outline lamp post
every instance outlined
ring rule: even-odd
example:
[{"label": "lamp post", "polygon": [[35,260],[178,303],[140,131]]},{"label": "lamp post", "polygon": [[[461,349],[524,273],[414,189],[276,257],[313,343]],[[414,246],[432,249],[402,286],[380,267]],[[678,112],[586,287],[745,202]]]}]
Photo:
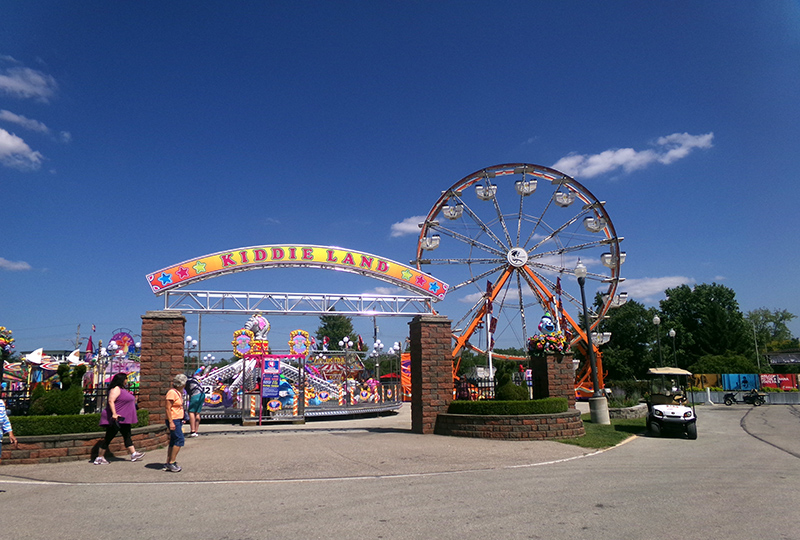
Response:
[{"label": "lamp post", "polygon": [[672,337],[673,347],[673,360],[676,368],[677,367],[678,367],[677,361],[676,350],[676,344],[675,342],[676,332],[673,328],[669,330],[668,334],[671,339]]},{"label": "lamp post", "polygon": [[373,345],[373,350],[370,354],[370,357],[372,357],[375,363],[375,377],[377,382],[380,383],[380,365],[379,358],[385,345],[378,338]]},{"label": "lamp post", "polygon": [[591,421],[596,424],[601,424],[606,425],[610,424],[610,419],[606,397],[600,388],[597,370],[597,364],[589,321],[588,311],[585,294],[585,282],[587,274],[587,268],[578,259],[578,263],[574,271],[580,288],[582,301],[584,329],[586,334],[588,350],[593,386],[593,396],[589,399],[590,413]]},{"label": "lamp post", "polygon": [[350,392],[347,375],[348,375],[348,359],[349,349],[353,346],[353,342],[348,338],[350,337],[346,336],[338,342],[340,349],[345,352],[344,358],[343,369],[343,381],[346,398],[345,404],[348,405],[350,404]]},{"label": "lamp post", "polygon": [[108,343],[107,347],[109,359],[109,375],[113,376],[113,362],[119,348],[118,344],[113,339]]},{"label": "lamp post", "polygon": [[212,355],[209,353],[210,354],[206,354],[203,358],[203,363],[206,367],[213,364],[214,363],[216,359],[214,355]]},{"label": "lamp post", "polygon": [[191,365],[190,358],[191,351],[197,348],[198,344],[197,340],[192,338],[191,336],[187,335],[185,338],[186,358],[185,362],[184,371],[187,372],[189,371],[189,366]]},{"label": "lamp post", "polygon": [[663,358],[660,341],[660,327],[661,319],[656,314],[653,318],[653,323],[656,327],[657,333],[657,339],[659,354],[659,367],[663,367]]}]

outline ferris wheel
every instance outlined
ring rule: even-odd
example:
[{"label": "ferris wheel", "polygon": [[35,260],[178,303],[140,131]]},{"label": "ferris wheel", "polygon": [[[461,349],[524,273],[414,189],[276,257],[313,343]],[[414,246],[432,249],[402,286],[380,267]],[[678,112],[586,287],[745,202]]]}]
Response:
[{"label": "ferris wheel", "polygon": [[[496,348],[516,348],[526,352],[528,338],[532,335],[543,312],[549,312],[569,338],[569,345],[585,346],[588,340],[577,315],[583,311],[575,270],[579,262],[587,268],[586,283],[587,304],[593,304],[595,290],[602,293],[603,301],[599,309],[589,305],[590,327],[593,332],[608,310],[624,303],[627,294],[616,294],[625,253],[619,250],[622,237],[618,236],[603,202],[568,175],[547,167],[530,164],[505,164],[485,168],[467,176],[442,193],[422,222],[414,263],[418,268],[449,281],[448,299],[455,297],[464,304],[464,316],[453,325],[454,340],[453,357],[466,347],[482,352]],[[492,339],[484,338],[482,329],[490,328]],[[594,336],[595,348],[603,337]]]}]

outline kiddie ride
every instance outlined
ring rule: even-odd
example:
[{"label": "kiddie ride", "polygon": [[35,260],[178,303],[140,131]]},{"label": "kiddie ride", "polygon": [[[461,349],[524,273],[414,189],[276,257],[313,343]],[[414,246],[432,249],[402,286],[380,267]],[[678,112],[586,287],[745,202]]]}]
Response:
[{"label": "kiddie ride", "polygon": [[271,325],[261,314],[254,314],[242,329],[235,331],[232,343],[235,355],[240,358],[237,362],[206,372],[197,373],[196,377],[204,388],[206,398],[201,414],[205,418],[239,418],[261,421],[294,420],[309,416],[322,416],[381,412],[395,410],[401,406],[402,395],[394,385],[382,385],[372,379],[359,382],[353,379],[363,372],[363,366],[355,353],[351,352],[341,355],[321,353],[310,358],[311,342],[308,332],[301,330],[290,332],[289,354],[271,354],[267,336]]},{"label": "kiddie ride", "polygon": [[687,397],[688,378],[692,374],[688,371],[674,367],[665,367],[661,368],[652,368],[647,372],[650,377],[650,394],[647,400],[648,414],[646,422],[648,431],[655,436],[659,436],[663,433],[670,432],[685,433],[688,439],[697,439],[696,416],[693,402],[691,407],[686,405]]},{"label": "kiddie ride", "polygon": [[725,405],[730,406],[736,403],[741,402],[755,406],[759,406],[766,403],[765,394],[758,392],[755,388],[744,394],[742,398],[737,400],[736,393],[734,392],[726,393],[723,398]]}]

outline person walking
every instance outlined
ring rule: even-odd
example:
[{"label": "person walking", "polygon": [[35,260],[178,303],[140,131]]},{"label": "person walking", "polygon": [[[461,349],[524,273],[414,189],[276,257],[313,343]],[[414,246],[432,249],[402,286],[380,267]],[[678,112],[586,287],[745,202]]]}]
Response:
[{"label": "person walking", "polygon": [[97,465],[105,465],[109,463],[105,457],[110,443],[119,432],[122,436],[126,449],[130,456],[130,461],[134,462],[143,458],[144,452],[136,452],[131,436],[131,429],[138,421],[135,396],[125,388],[128,375],[124,373],[116,373],[110,382],[107,405],[101,415],[100,426],[106,426],[105,437],[100,446],[99,454],[93,463]]},{"label": "person walking", "polygon": [[177,464],[176,459],[181,447],[185,444],[182,428],[184,413],[182,393],[188,380],[185,374],[178,374],[173,378],[172,387],[166,392],[166,422],[170,432],[167,460],[164,466],[163,470],[170,472],[181,472],[181,467]]},{"label": "person walking", "polygon": [[0,400],[0,462],[2,462],[2,436],[7,433],[9,437],[11,444],[13,444],[15,449],[18,448],[18,442],[15,436],[9,419],[7,413],[5,404],[3,400]]},{"label": "person walking", "polygon": [[200,423],[200,415],[206,396],[199,381],[194,376],[188,379],[186,386],[186,391],[189,397],[188,413],[190,426],[190,437],[197,437]]}]

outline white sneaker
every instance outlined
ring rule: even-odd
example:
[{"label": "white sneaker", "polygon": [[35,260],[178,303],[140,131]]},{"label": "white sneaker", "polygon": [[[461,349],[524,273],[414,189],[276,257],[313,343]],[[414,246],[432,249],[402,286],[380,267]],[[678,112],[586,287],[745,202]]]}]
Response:
[{"label": "white sneaker", "polygon": [[194,432],[190,433],[189,437],[198,437],[198,433],[197,432]]},{"label": "white sneaker", "polygon": [[93,464],[98,465],[108,465],[109,463],[104,457],[100,456],[99,456],[94,460]]},{"label": "white sneaker", "polygon": [[130,461],[133,462],[137,461],[143,458],[144,454],[144,452],[134,452],[131,456]]}]

